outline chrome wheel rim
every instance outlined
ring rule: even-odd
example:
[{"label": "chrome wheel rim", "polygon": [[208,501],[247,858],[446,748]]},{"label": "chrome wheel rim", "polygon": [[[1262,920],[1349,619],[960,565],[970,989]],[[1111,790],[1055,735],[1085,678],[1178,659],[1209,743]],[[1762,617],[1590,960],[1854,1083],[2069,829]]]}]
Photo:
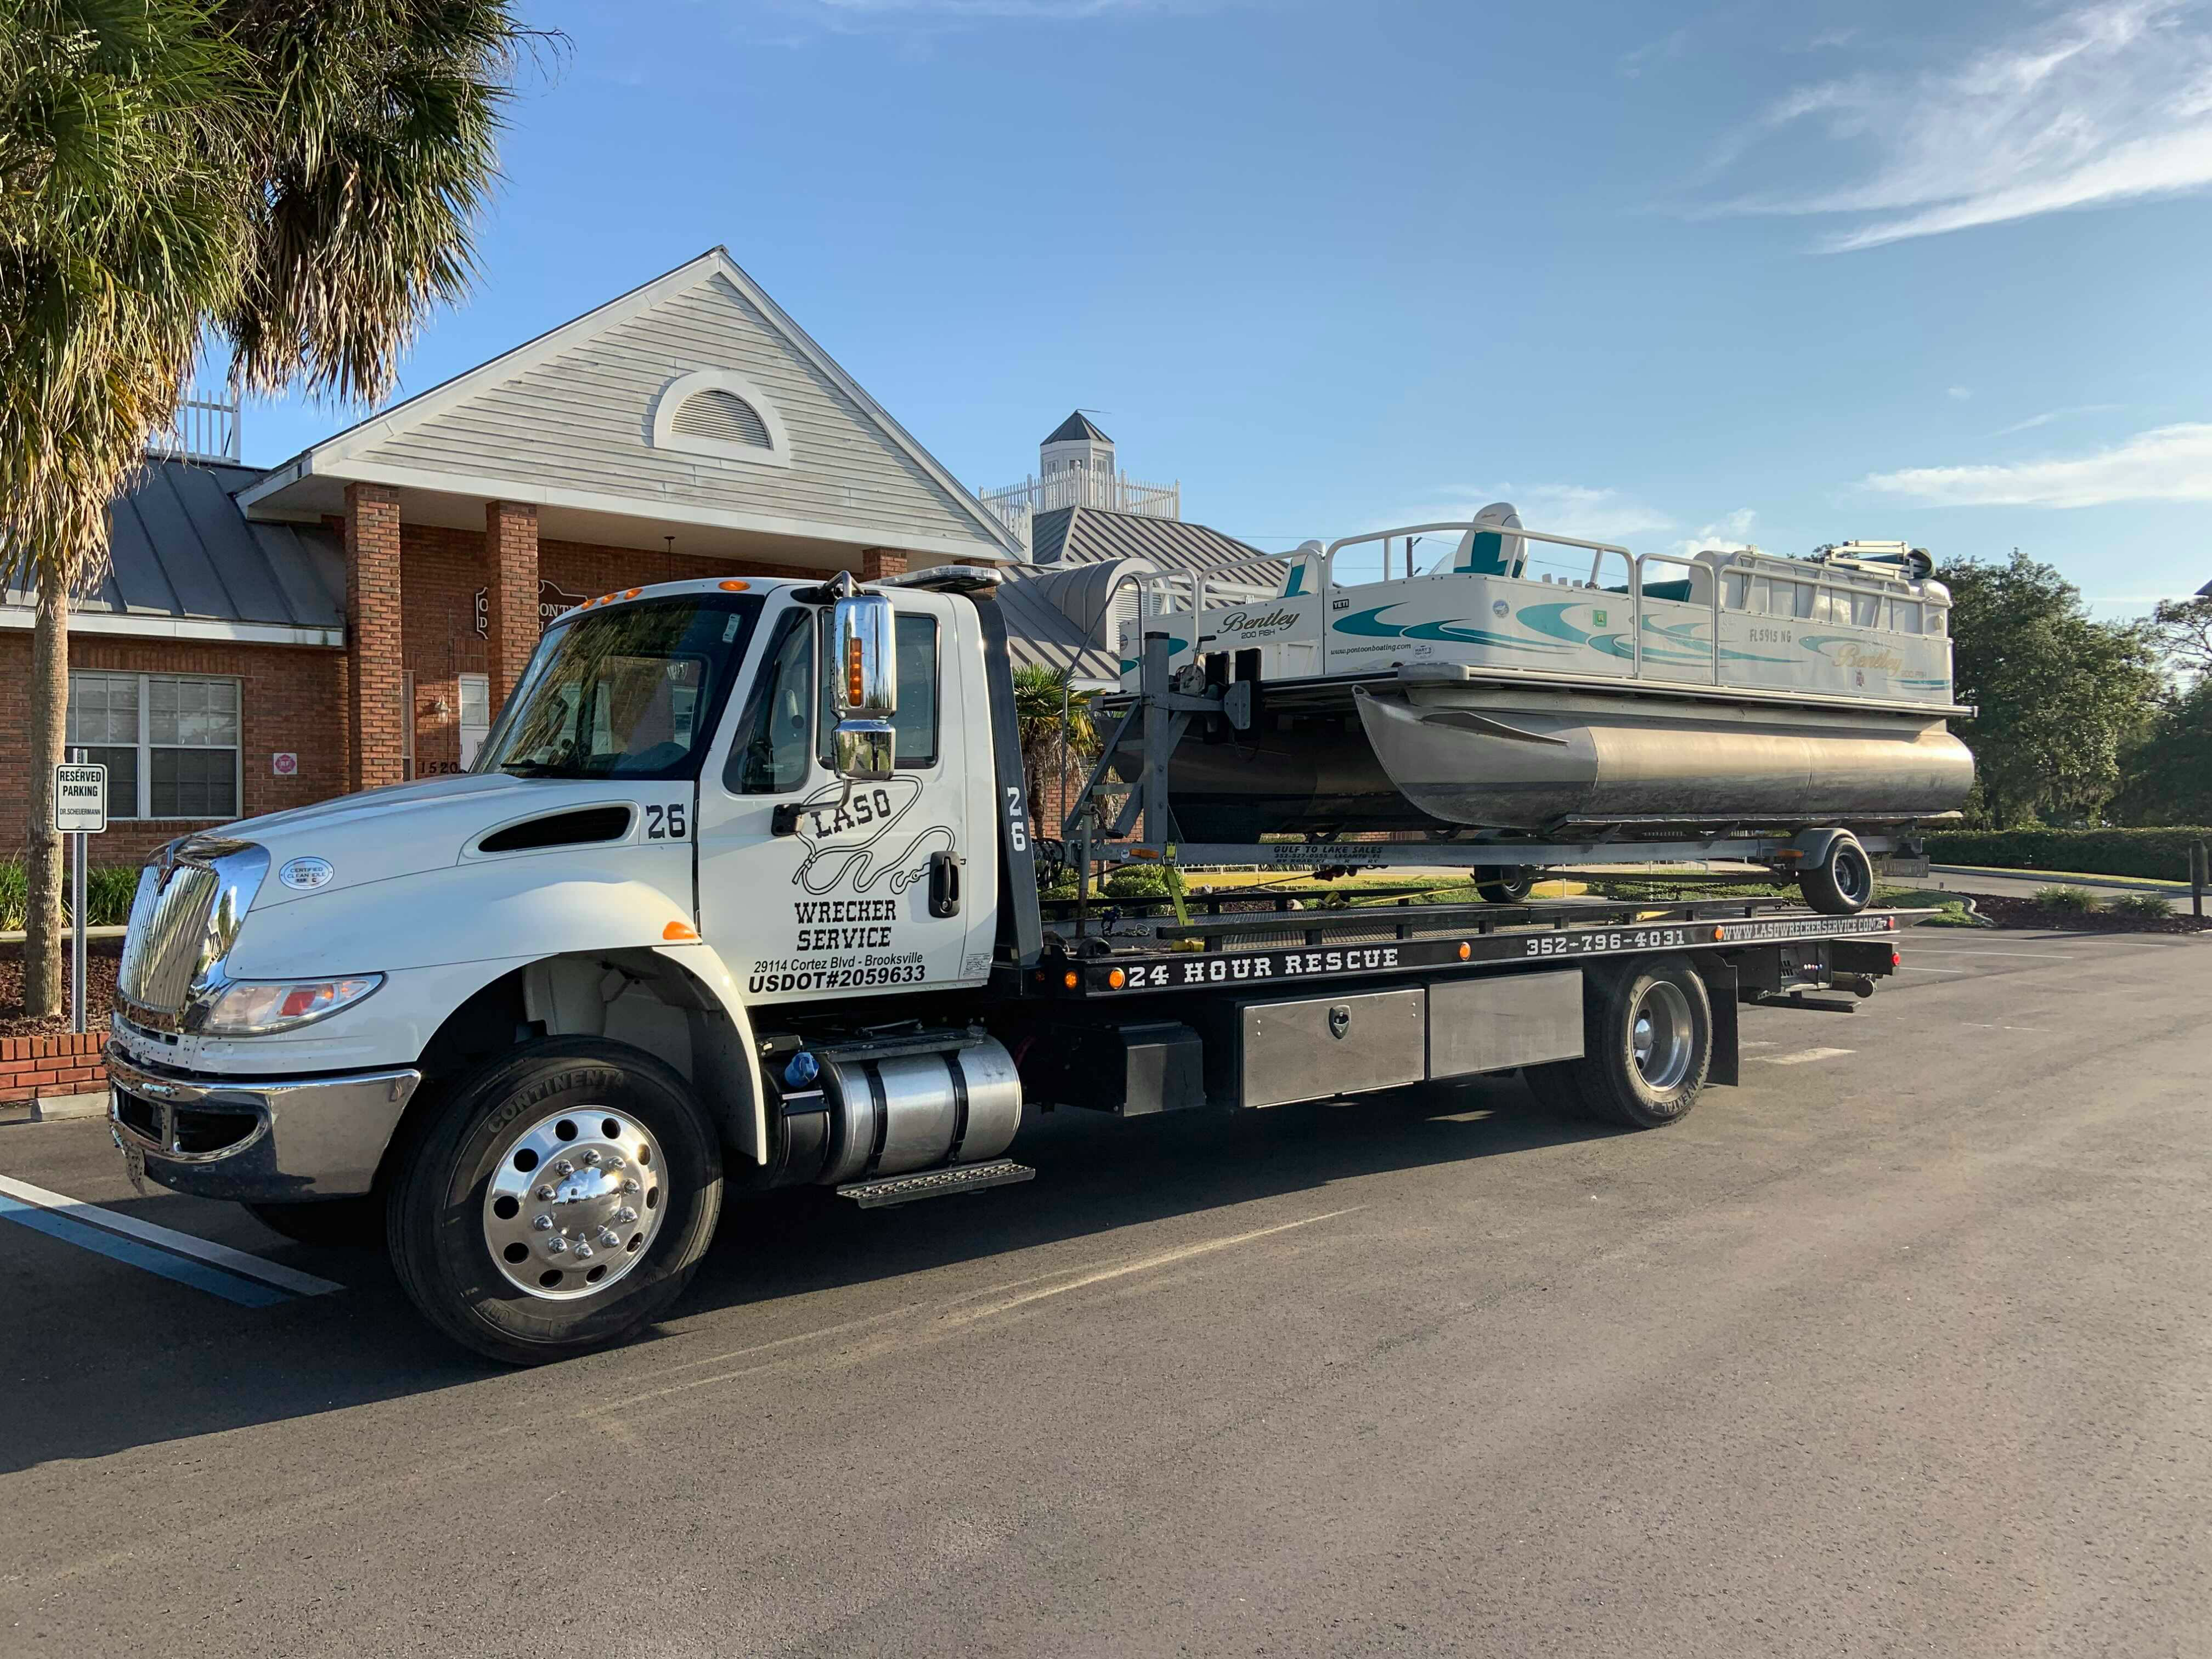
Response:
[{"label": "chrome wheel rim", "polygon": [[509,1284],[532,1297],[550,1300],[574,1299],[602,1292],[629,1273],[648,1252],[665,1215],[665,1161],[656,1139],[639,1121],[617,1109],[587,1104],[545,1116],[506,1142],[486,1187],[482,1212],[483,1236],[492,1261]]},{"label": "chrome wheel rim", "polygon": [[1635,1064],[1646,1085],[1655,1092],[1664,1092],[1680,1085],[1691,1067],[1693,1048],[1689,1000],[1680,987],[1667,980],[1655,980],[1645,986],[1632,1015],[1630,1042]]}]

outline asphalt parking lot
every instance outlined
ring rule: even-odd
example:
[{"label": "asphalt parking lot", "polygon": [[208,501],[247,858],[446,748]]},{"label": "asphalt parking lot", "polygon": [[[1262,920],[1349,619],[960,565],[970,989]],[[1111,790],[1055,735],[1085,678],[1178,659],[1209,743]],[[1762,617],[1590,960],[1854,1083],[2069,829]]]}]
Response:
[{"label": "asphalt parking lot", "polygon": [[[132,1189],[96,1121],[0,1128],[0,1237],[9,1268],[0,1377],[0,1654],[2201,1654],[2212,1646],[2212,941],[1924,930],[1906,942],[1907,972],[1853,1015],[1745,1010],[1745,1078],[1669,1131],[1621,1135],[1541,1115],[1512,1079],[1378,1102],[1129,1124],[1055,1113],[1017,1143],[1037,1180],[992,1193],[865,1214],[823,1194],[779,1194],[730,1219],[678,1316],[633,1347],[525,1374],[496,1370],[447,1347],[414,1319],[376,1254],[289,1246],[233,1207]],[[222,1248],[203,1255],[21,1196],[26,1188]]]}]

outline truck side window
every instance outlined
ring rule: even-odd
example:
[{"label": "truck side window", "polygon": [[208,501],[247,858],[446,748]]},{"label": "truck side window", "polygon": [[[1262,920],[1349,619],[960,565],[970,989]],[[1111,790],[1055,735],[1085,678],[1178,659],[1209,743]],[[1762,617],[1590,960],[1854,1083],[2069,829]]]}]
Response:
[{"label": "truck side window", "polygon": [[725,787],[738,794],[780,793],[799,788],[807,778],[811,743],[810,719],[814,700],[813,629],[804,613],[789,617],[763,672],[763,685],[749,713],[747,727],[731,752],[725,775]]},{"label": "truck side window", "polygon": [[[902,769],[934,766],[939,757],[939,710],[938,623],[933,617],[901,613],[895,617],[895,660],[897,706],[892,718],[896,766]],[[820,690],[820,752],[824,766],[830,764],[830,743],[836,716],[830,705],[830,688],[826,683]]]},{"label": "truck side window", "polygon": [[893,717],[896,753],[899,765],[933,766],[938,759],[938,624],[933,617],[902,615],[896,618],[897,708]]}]

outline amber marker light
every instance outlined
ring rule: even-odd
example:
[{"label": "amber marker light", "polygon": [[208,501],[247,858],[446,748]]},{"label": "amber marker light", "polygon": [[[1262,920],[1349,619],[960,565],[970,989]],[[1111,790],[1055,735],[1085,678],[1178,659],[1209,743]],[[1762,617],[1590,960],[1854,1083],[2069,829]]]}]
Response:
[{"label": "amber marker light", "polygon": [[1711,936],[1712,939],[1717,942],[1725,939],[1725,929],[1719,926],[1715,926],[1712,930]]},{"label": "amber marker light", "polygon": [[1064,975],[1063,981],[1065,988],[1073,990],[1079,986],[1079,975],[1073,971],[1069,971]]},{"label": "amber marker light", "polygon": [[749,591],[750,583],[743,580],[726,580],[718,584],[720,591],[738,592]]},{"label": "amber marker light", "polygon": [[856,636],[848,639],[846,663],[847,700],[848,707],[858,708],[864,704],[866,686],[863,646],[860,639]]},{"label": "amber marker light", "polygon": [[1122,989],[1126,983],[1126,975],[1122,969],[1117,968],[1109,971],[1108,982],[1110,988],[1116,990]]},{"label": "amber marker light", "polygon": [[623,597],[626,599],[635,599],[641,592],[641,588],[634,587],[626,591]]},{"label": "amber marker light", "polygon": [[1468,961],[1471,957],[1471,945],[1462,940],[1458,946],[1458,957],[1461,961]]},{"label": "amber marker light", "polygon": [[662,937],[666,942],[691,942],[698,940],[700,935],[692,927],[680,921],[671,921],[664,927]]}]

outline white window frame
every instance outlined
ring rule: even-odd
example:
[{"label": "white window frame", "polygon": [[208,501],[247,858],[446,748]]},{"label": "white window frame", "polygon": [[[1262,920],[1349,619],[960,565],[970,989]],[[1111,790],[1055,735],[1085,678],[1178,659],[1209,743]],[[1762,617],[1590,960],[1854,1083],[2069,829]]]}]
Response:
[{"label": "white window frame", "polygon": [[[489,732],[493,715],[489,700],[489,678],[488,673],[459,672],[456,679],[456,722],[460,769],[465,772],[469,770]],[[481,691],[483,718],[481,724],[472,726],[466,718],[471,688]],[[476,746],[470,746],[472,733]]]},{"label": "white window frame", "polygon": [[[654,449],[737,461],[745,465],[787,468],[793,464],[788,434],[773,402],[758,386],[732,371],[707,368],[679,375],[665,385],[658,395],[652,416],[651,441]],[[677,412],[692,396],[708,391],[720,391],[744,400],[759,416],[771,441],[769,448],[724,441],[676,429]]]},{"label": "white window frame", "polygon": [[[242,682],[236,676],[88,669],[75,671],[70,678],[137,678],[138,684],[137,710],[136,810],[131,817],[115,821],[137,823],[221,823],[246,816],[243,799],[244,702]],[[176,681],[227,682],[237,690],[238,741],[229,747],[234,758],[234,804],[230,817],[155,816],[151,810],[153,787],[151,758],[155,749],[191,749],[204,752],[219,750],[225,745],[155,744],[150,738],[151,698],[150,681],[155,678]],[[121,746],[115,744],[67,742],[64,748],[102,748]]]}]

